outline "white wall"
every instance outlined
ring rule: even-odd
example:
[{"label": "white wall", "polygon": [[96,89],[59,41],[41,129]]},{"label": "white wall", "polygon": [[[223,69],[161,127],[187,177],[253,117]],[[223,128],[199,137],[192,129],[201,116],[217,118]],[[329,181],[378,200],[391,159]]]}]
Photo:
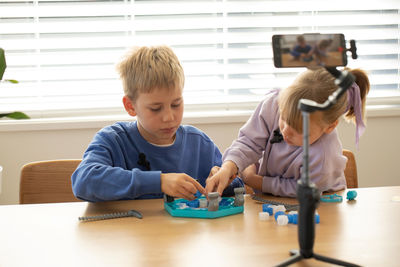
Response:
[{"label": "white wall", "polygon": [[[106,125],[110,124],[115,120],[110,119],[99,121],[55,121],[49,120],[45,123],[34,120],[27,122],[15,122],[11,125],[5,125],[0,122],[0,163],[3,167],[2,192],[0,196],[0,204],[17,204],[19,196],[19,176],[21,167],[28,162],[53,159],[80,158],[97,130]],[[355,153],[357,163],[360,187],[366,187],[396,185],[400,185],[399,159],[400,141],[399,135],[400,131],[400,116],[399,112],[389,114],[380,112],[373,112],[368,116],[367,129],[360,142],[360,151],[356,150],[354,143],[354,126],[341,122],[338,129],[344,147],[351,150]],[[185,124],[191,124],[205,131],[223,151],[227,148],[236,137],[239,129],[249,116],[248,112],[231,116],[200,117],[186,116],[184,120]]]}]

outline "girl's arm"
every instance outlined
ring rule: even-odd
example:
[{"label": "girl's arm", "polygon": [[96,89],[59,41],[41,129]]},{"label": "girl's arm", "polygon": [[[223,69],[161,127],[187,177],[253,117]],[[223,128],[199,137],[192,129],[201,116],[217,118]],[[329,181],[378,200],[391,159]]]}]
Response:
[{"label": "girl's arm", "polygon": [[[336,138],[336,132],[324,137],[329,142],[320,142],[310,149],[309,170],[310,181],[315,184],[320,192],[333,191],[337,191],[345,188],[344,170],[346,163],[346,159],[342,154],[342,150],[340,142]],[[270,193],[278,196],[295,197],[297,193],[297,183],[302,174],[302,154],[291,162],[291,166],[286,167],[286,174],[282,174],[277,176],[262,176],[258,175],[255,166],[250,166],[241,173],[245,183],[254,188],[266,193]]]},{"label": "girl's arm", "polygon": [[263,152],[266,148],[269,138],[274,129],[273,129],[278,110],[278,107],[276,99],[278,92],[271,92],[264,101],[259,104],[248,121],[246,123],[239,131],[239,136],[225,152],[223,156],[223,161],[231,161],[235,163],[239,171],[243,171],[248,166],[258,161],[261,157]]},{"label": "girl's arm", "polygon": [[293,178],[290,179],[278,177],[271,177],[258,175],[256,167],[254,164],[246,168],[241,174],[241,176],[245,183],[246,184],[254,189],[261,191],[265,193],[269,193],[277,196],[290,197],[296,197],[296,192],[297,180]]}]

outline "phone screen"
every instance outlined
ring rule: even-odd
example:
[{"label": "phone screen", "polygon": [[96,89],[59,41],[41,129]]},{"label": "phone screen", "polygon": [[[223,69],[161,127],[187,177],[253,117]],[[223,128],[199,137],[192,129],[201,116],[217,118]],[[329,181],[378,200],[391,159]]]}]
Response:
[{"label": "phone screen", "polygon": [[321,66],[327,66],[331,67],[340,66],[346,66],[347,64],[346,46],[344,36],[343,34],[322,34],[316,33],[314,34],[300,34],[278,35],[274,35],[272,38],[274,61],[274,65],[279,68],[288,67],[306,67],[311,68]]}]

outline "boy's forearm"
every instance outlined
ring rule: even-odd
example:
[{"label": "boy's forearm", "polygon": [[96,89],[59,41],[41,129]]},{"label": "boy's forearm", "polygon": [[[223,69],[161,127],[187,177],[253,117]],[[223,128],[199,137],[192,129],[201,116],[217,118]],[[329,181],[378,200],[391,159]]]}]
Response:
[{"label": "boy's forearm", "polygon": [[[161,171],[142,171],[138,169],[126,170],[109,166],[92,164],[83,164],[76,170],[72,176],[72,188],[75,195],[79,198],[94,202],[101,201],[109,201],[123,199],[134,199],[146,194],[157,194],[161,193],[161,186],[160,181]],[[109,177],[113,177],[113,179],[106,179]]]}]

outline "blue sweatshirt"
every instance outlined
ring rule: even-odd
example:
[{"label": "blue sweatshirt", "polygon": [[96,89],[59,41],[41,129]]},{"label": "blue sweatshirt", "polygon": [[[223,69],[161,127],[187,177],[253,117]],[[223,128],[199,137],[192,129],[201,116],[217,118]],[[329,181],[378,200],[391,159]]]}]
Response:
[{"label": "blue sweatshirt", "polygon": [[[171,145],[163,147],[150,144],[139,133],[136,122],[119,122],[104,128],[97,133],[85,152],[81,163],[71,177],[73,191],[76,197],[88,201],[106,201],[130,199],[162,198],[161,185],[161,173],[184,173],[198,180],[201,185],[205,187],[205,182],[212,167],[221,165],[221,154],[219,150],[207,135],[196,128],[191,126],[181,126],[177,129],[175,142]],[[145,156],[145,160],[149,162],[150,171],[145,164],[140,164],[139,156],[142,152]],[[237,178],[232,182],[231,187],[243,186],[241,179]]]}]

